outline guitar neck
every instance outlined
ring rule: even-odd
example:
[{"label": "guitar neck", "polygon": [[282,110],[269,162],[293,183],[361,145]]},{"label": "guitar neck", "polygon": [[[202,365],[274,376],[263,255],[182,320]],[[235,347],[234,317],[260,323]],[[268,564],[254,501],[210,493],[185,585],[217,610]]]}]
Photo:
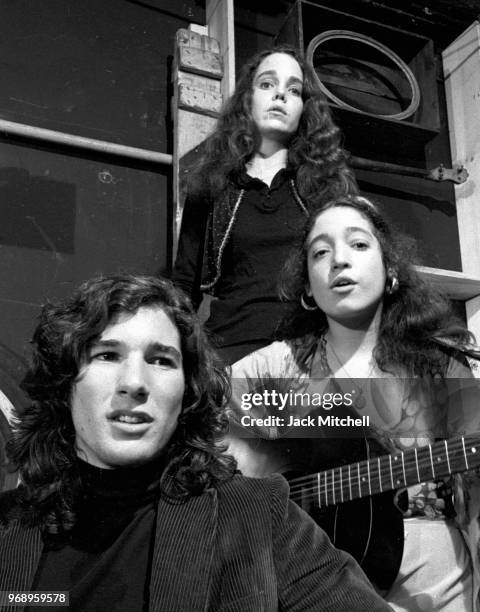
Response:
[{"label": "guitar neck", "polygon": [[450,475],[472,469],[480,465],[480,434],[476,433],[439,442],[433,444],[381,456],[355,463],[338,467],[300,478],[291,481],[291,498],[299,500],[305,495],[314,496],[318,507],[324,507],[380,493],[410,486],[421,482],[437,480]]}]

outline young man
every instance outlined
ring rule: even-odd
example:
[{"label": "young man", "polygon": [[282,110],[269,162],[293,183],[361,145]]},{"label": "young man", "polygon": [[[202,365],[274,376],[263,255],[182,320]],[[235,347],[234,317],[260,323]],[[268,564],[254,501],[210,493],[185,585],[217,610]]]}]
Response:
[{"label": "young man", "polygon": [[32,400],[31,407],[18,417],[9,451],[12,464],[19,469],[23,485],[0,496],[0,590],[5,610],[13,592],[51,593],[68,592],[70,610],[155,611],[254,610],[385,610],[390,608],[375,594],[360,569],[349,556],[333,548],[325,534],[288,498],[288,488],[283,478],[245,479],[235,472],[235,462],[215,444],[224,424],[223,403],[228,390],[227,378],[217,364],[187,299],[167,281],[146,277],[120,276],[89,281],[67,302],[44,306],[33,340],[33,363],[23,383]]}]

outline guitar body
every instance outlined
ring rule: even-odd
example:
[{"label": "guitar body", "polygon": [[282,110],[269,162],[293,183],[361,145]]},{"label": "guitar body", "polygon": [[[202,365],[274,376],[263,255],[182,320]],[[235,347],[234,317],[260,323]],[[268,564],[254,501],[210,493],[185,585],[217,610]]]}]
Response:
[{"label": "guitar body", "polygon": [[[395,490],[325,507],[318,507],[318,499],[310,494],[291,496],[327,533],[335,546],[348,552],[355,558],[369,578],[380,589],[387,590],[396,578],[403,554],[404,534],[402,514],[394,502]],[[385,449],[375,439],[355,438],[343,439],[321,438],[281,438],[273,441],[257,438],[237,438],[233,435],[229,441],[229,450],[238,460],[240,469],[248,476],[265,476],[272,473],[282,473],[290,482],[293,490],[300,491],[294,481],[299,477],[345,465],[385,453]]]},{"label": "guitar body", "polygon": [[372,582],[382,590],[389,590],[398,573],[403,555],[404,534],[403,519],[401,514],[394,504],[394,494],[390,492],[322,509],[311,508],[309,513],[312,517],[328,534],[335,546],[350,553],[357,561]]},{"label": "guitar body", "polygon": [[[316,498],[299,499],[295,500],[327,533],[335,546],[348,552],[355,558],[367,575],[380,589],[385,590],[389,588],[397,576],[403,553],[404,538],[403,515],[394,502],[395,491],[388,492],[338,504],[333,506],[319,507]],[[297,458],[295,470],[297,476],[301,470],[305,475],[370,458],[385,453],[385,449],[374,439],[351,438],[347,439],[306,439],[281,441],[287,446],[289,457]],[[294,483],[288,471],[285,476]]]}]

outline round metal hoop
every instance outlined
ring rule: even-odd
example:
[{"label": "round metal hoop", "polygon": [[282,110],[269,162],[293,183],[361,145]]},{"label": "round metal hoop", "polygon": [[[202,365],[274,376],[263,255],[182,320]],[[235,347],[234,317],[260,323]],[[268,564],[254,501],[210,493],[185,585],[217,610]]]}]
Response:
[{"label": "round metal hoop", "polygon": [[409,106],[404,110],[399,113],[389,115],[369,113],[356,108],[345,102],[336,96],[325,86],[317,75],[317,80],[320,87],[324,94],[331,100],[341,107],[359,113],[376,116],[382,118],[402,120],[410,116],[418,109],[420,101],[420,88],[413,73],[409,67],[397,54],[381,43],[365,35],[356,32],[345,30],[329,30],[314,37],[309,43],[306,54],[307,61],[313,66],[313,59],[314,53],[319,45],[329,40],[342,38],[364,43],[383,53],[399,67],[407,79],[411,89],[412,95]]}]

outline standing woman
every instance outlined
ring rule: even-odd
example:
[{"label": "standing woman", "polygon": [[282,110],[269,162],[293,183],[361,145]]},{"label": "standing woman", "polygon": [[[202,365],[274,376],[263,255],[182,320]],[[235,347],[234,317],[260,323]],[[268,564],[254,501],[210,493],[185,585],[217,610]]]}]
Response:
[{"label": "standing woman", "polygon": [[345,154],[340,145],[340,131],[333,122],[326,102],[318,86],[313,70],[292,47],[277,47],[258,54],[245,66],[235,92],[225,106],[215,130],[202,147],[203,156],[190,177],[173,277],[176,284],[190,296],[195,306],[200,304],[204,292],[218,298],[212,301],[207,327],[214,336],[222,358],[228,364],[271,342],[277,325],[288,308],[277,296],[277,278],[292,244],[304,225],[308,212],[335,196],[356,191],[355,182],[345,162]]},{"label": "standing woman", "polygon": [[[242,417],[286,416],[288,408],[281,412],[270,403],[260,407],[245,403],[246,392],[259,382],[269,389],[283,378],[304,390],[313,384],[344,391],[355,398],[347,410],[355,417],[368,415],[371,428],[364,434],[382,444],[384,454],[412,449],[460,434],[480,431],[480,399],[466,356],[479,357],[479,351],[471,343],[471,335],[453,315],[449,303],[423,282],[412,266],[412,243],[392,230],[375,205],[362,196],[335,198],[308,220],[304,239],[286,266],[284,291],[299,306],[283,329],[283,340],[250,354],[232,366],[233,394],[230,413],[233,423],[247,425],[248,434],[232,436],[229,450],[247,475],[262,475],[269,470],[268,444],[278,446],[286,430],[261,426],[265,421]],[[371,580],[383,587],[385,598],[397,612],[472,612],[478,609],[478,524],[480,491],[475,473],[456,478],[455,512],[443,485],[429,472],[432,480],[409,488],[398,539],[392,543],[392,550],[399,563],[389,577],[383,564],[363,565]],[[321,438],[320,431],[309,430],[309,440],[303,439],[300,448],[309,457],[324,453],[329,443],[340,447],[339,457],[354,446],[354,440]],[[388,534],[394,530],[393,518],[400,512],[387,513],[386,505],[376,519],[385,528],[380,542],[372,534],[370,543],[384,551]],[[290,412],[304,417],[306,407],[293,405]],[[360,515],[354,515],[350,527],[360,531]],[[364,456],[356,456],[345,463],[363,460]],[[324,416],[331,413],[320,407],[317,411]],[[262,442],[262,438],[276,441]]]}]

